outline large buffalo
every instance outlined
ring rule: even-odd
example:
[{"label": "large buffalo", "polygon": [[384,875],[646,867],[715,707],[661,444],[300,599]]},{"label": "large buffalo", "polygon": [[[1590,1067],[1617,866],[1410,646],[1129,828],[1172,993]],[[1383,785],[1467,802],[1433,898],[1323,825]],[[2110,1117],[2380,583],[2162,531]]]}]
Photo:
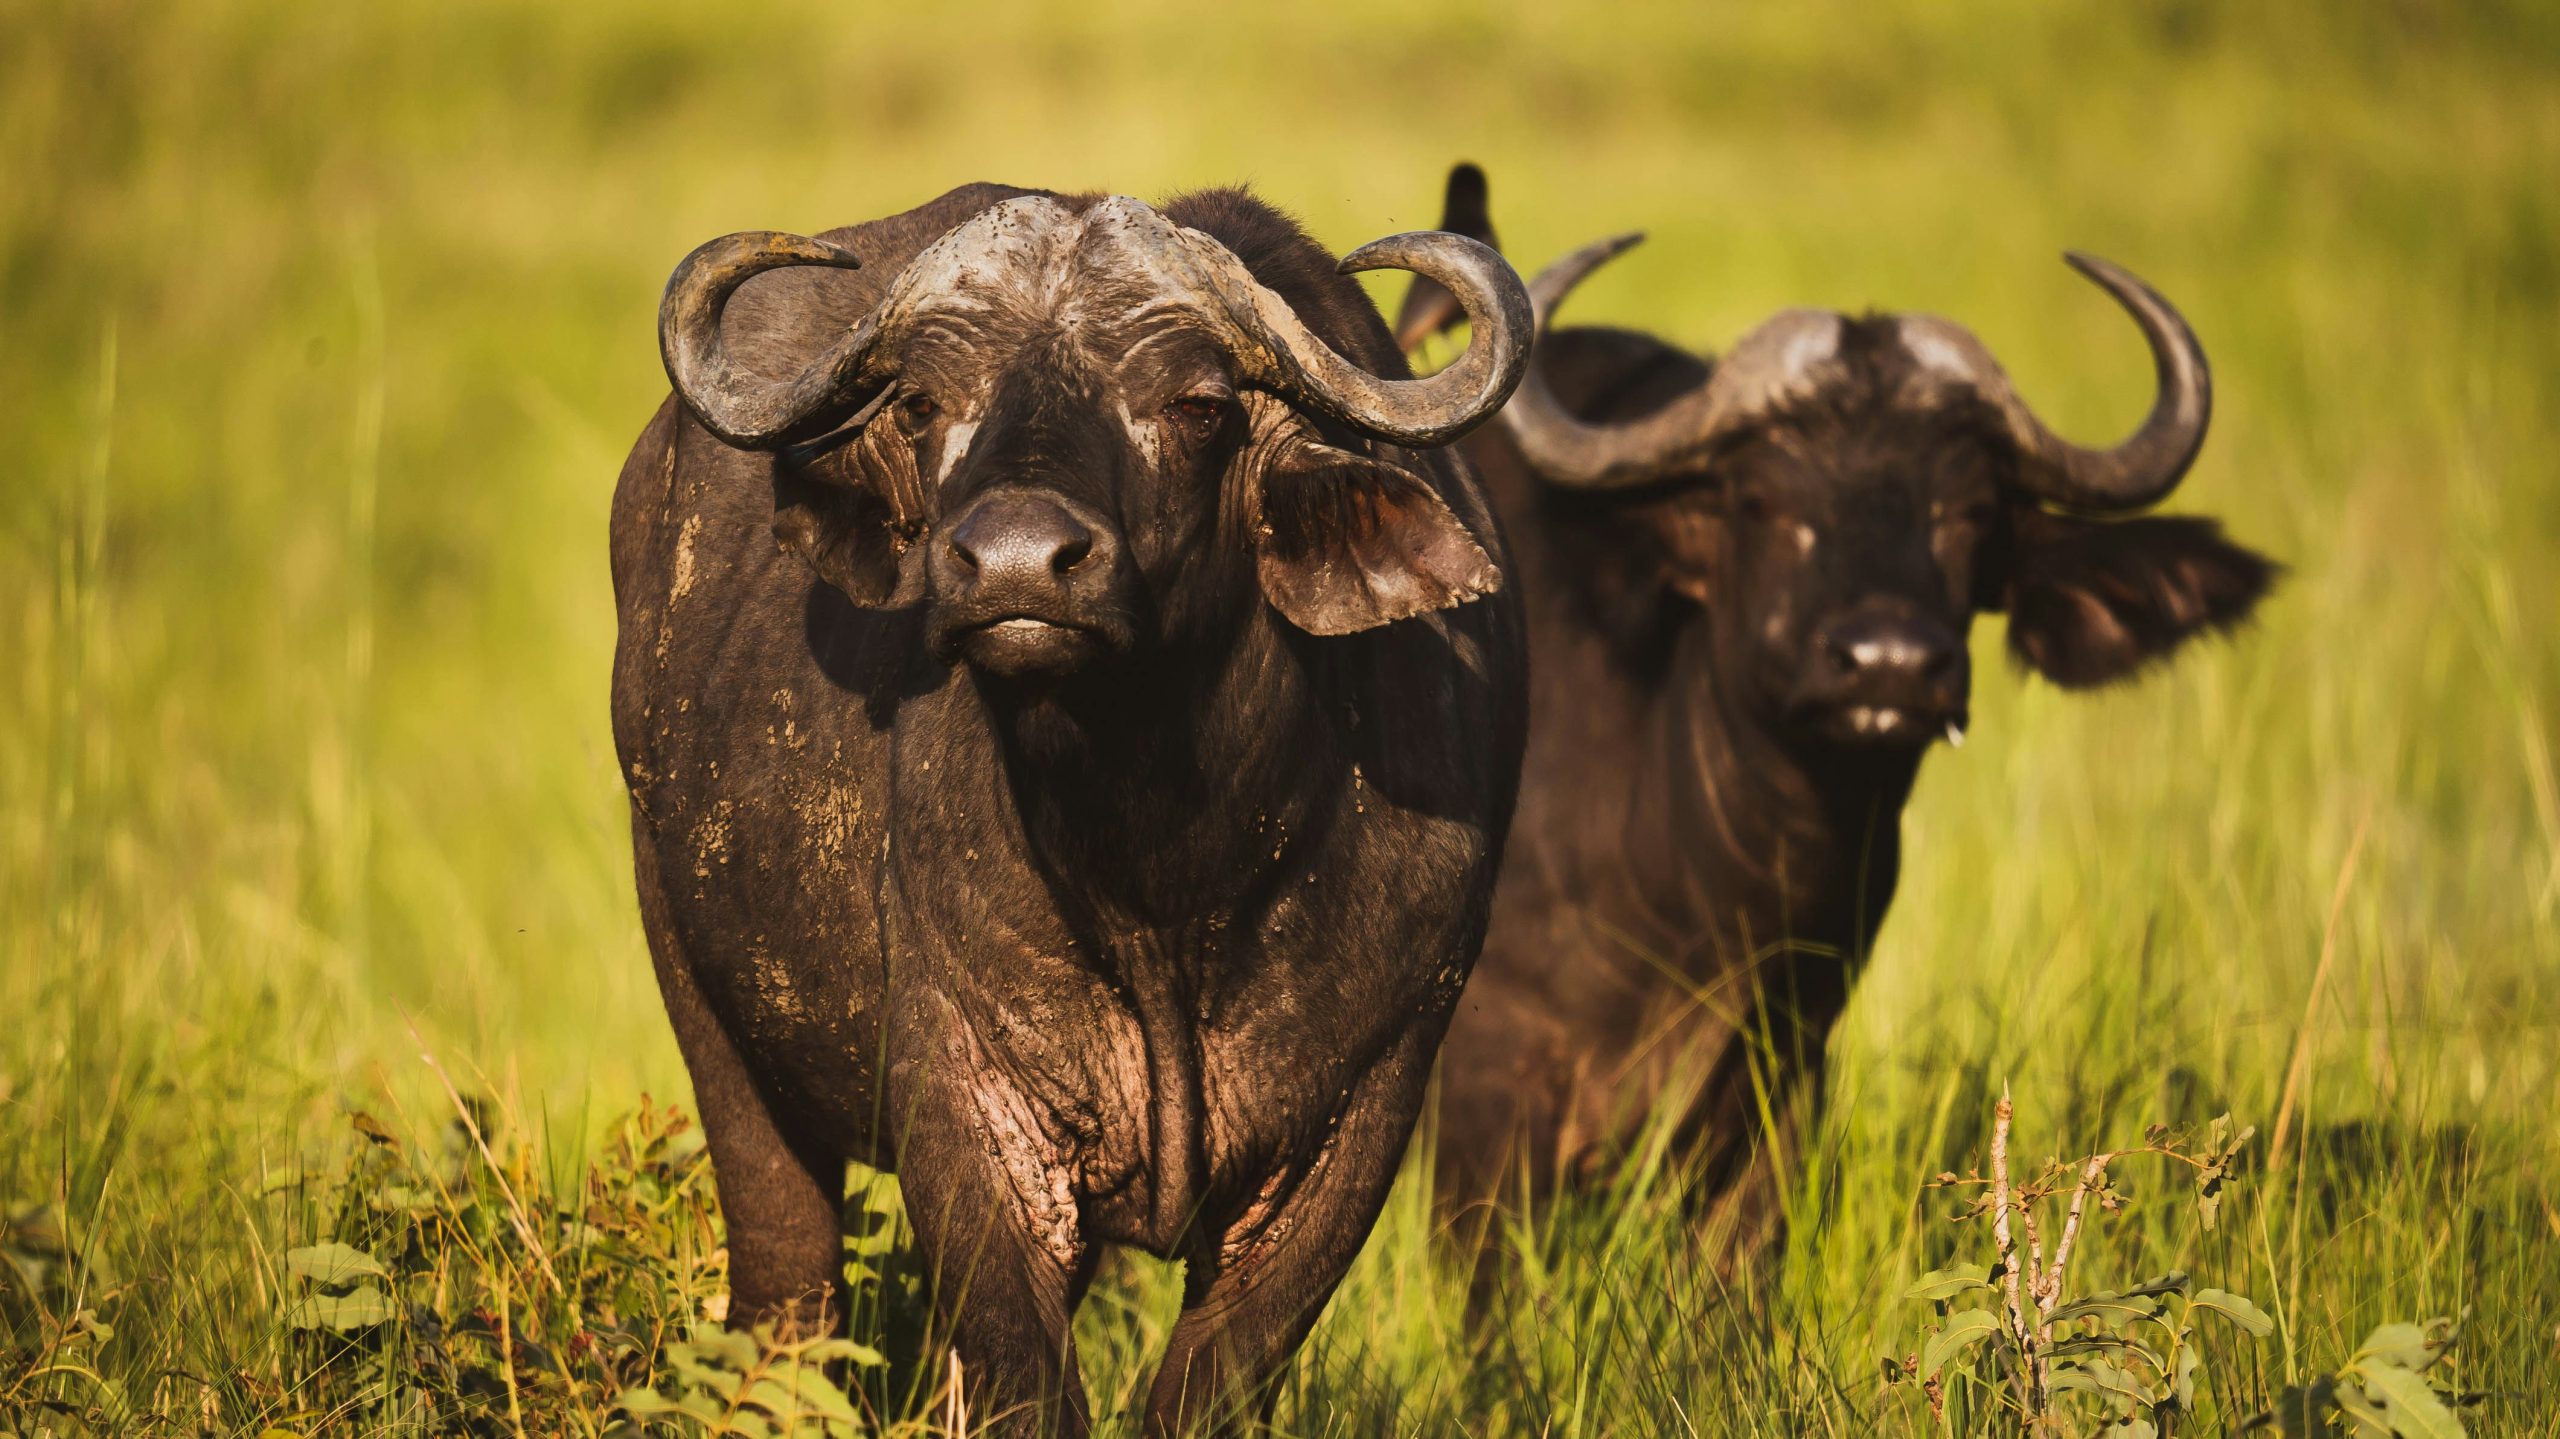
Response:
[{"label": "large buffalo", "polygon": [[[896,1169],[980,1418],[1086,1427],[1068,1320],[1106,1244],[1185,1260],[1187,1293],[1147,1414],[1159,1434],[1233,1415],[1292,1352],[1374,1222],[1483,931],[1524,740],[1525,686],[1519,615],[1484,498],[1445,444],[1499,406],[1523,372],[1531,318],[1521,283],[1489,248],[1446,234],[1397,235],[1336,262],[1279,213],[1238,191],[1200,192],[1163,205],[981,185],[818,239],[759,232],[710,242],[677,269],[660,320],[673,389],[621,472],[611,534],[620,625],[612,714],[633,810],[639,899],[669,1014],[698,1092],[728,1225],[733,1322],[841,1323],[839,1206],[848,1158]],[[1457,366],[1417,381],[1348,271],[1391,266],[1423,273],[1460,294],[1478,336]]]},{"label": "large buffalo", "polygon": [[[1610,1155],[1650,1116],[1664,1116],[1703,1173],[1702,1213],[1728,1261],[1750,1254],[1774,1232],[1777,1159],[1818,1097],[1827,1039],[1897,884],[1900,814],[1927,746],[1966,725],[1973,616],[2005,610],[2009,650],[2025,666],[2071,689],[2114,682],[2250,615],[2274,569],[2203,518],[2132,517],[2171,493],[2200,449],[2211,408],[2206,356],[2178,313],[2138,279],[2103,260],[2071,258],[2138,323],[2158,366],[2152,413],[2121,446],[2083,450],[2040,424],[1975,335],[1935,316],[1783,311],[1714,363],[1645,334],[1610,328],[1545,328],[1554,307],[1590,272],[1634,241],[1621,236],[1567,256],[1531,284],[1541,328],[1531,370],[1501,420],[1466,443],[1515,547],[1511,573],[1527,601],[1534,676],[1531,737],[1515,833],[1485,950],[1442,1059],[1442,1192],[1480,1197],[1517,1161],[1536,1193]],[[1446,228],[1492,241],[1482,173],[1463,165],[1450,178]],[[1398,327],[1409,346],[1455,318],[1446,290],[1417,283]]]}]

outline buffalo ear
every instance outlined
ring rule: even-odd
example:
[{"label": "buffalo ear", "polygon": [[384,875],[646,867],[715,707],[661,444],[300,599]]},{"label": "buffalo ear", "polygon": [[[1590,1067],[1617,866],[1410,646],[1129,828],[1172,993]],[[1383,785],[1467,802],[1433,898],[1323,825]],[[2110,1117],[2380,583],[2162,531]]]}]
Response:
[{"label": "buffalo ear", "polygon": [[804,462],[782,455],[775,460],[773,533],[779,543],[860,608],[899,609],[920,600],[924,587],[922,563],[910,559],[923,529],[890,495],[915,494],[913,449],[900,437],[877,438],[869,430],[845,445]]},{"label": "buffalo ear", "polygon": [[1264,596],[1287,620],[1311,634],[1339,636],[1471,601],[1500,589],[1502,574],[1471,533],[1423,478],[1402,467],[1323,443],[1300,422],[1288,425],[1276,436],[1258,437],[1252,451],[1259,473],[1258,573]]},{"label": "buffalo ear", "polygon": [[2131,675],[2198,635],[2229,630],[2247,619],[2281,574],[2279,565],[2225,538],[2217,521],[2186,516],[2094,521],[2020,507],[2012,510],[2012,551],[2003,595],[2010,650],[2021,662],[2067,688],[2093,687]]}]

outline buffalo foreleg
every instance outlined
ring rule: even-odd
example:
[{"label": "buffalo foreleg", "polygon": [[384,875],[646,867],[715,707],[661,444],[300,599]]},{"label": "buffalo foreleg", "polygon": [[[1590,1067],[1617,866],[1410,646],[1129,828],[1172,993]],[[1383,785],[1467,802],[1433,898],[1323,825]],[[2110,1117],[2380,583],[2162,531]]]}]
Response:
[{"label": "buffalo foreleg", "polygon": [[901,1147],[899,1170],[906,1206],[930,1280],[936,1311],[958,1357],[971,1434],[1082,1436],[1091,1427],[1069,1323],[1093,1270],[1093,1252],[1076,1231],[1071,1206],[1037,1201],[1006,1164],[1029,1159],[1029,1148],[999,1120],[1014,1114],[993,1085],[982,1089],[953,1068],[925,1078]]},{"label": "buffalo foreleg", "polygon": [[830,1332],[844,1322],[841,1210],[846,1158],[842,1151],[785,1130],[764,1092],[752,1081],[732,1039],[702,994],[674,936],[653,839],[635,814],[635,851],[640,907],[666,1009],[694,1087],[726,1226],[731,1290],[727,1323],[741,1329],[771,1323],[780,1331],[801,1335]]},{"label": "buffalo foreleg", "polygon": [[1271,1210],[1250,1215],[1190,1257],[1185,1305],[1169,1339],[1167,1355],[1149,1393],[1145,1433],[1153,1439],[1210,1431],[1224,1432],[1267,1415],[1281,1368],[1295,1351],[1357,1256],[1387,1198],[1424,1097],[1436,1033],[1409,1033],[1356,1085],[1330,1143],[1293,1190]]}]

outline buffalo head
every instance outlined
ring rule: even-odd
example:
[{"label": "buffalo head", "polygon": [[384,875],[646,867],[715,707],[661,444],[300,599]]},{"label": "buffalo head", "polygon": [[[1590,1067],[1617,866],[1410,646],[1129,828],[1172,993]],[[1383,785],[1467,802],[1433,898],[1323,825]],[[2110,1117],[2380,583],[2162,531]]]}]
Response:
[{"label": "buffalo head", "polygon": [[[2149,343],[2158,377],[2151,413],[2113,449],[2087,450],[2052,433],[2027,406],[1985,346],[1964,327],[1934,316],[1787,310],[1750,332],[1713,366],[1648,336],[1613,329],[1548,330],[1553,309],[1587,276],[1641,237],[1604,239],[1556,262],[1530,284],[1539,324],[1538,358],[1501,423],[1569,525],[1608,535],[1633,614],[1688,606],[1709,629],[1720,687],[1784,732],[1842,746],[1914,746],[1963,732],[1971,679],[1966,637],[1975,611],[2007,611],[2009,648],[2026,665],[2068,687],[2094,686],[2128,675],[2194,636],[2242,621],[2270,586],[2275,567],[2201,518],[2134,517],[2171,493],[2206,436],[2212,393],[2204,350],[2177,311],[2133,274],[2094,256],[2065,257],[2129,313]],[[1489,237],[1480,172],[1452,176],[1450,228]],[[1399,331],[1408,344],[1454,316],[1445,293],[1417,284]]]},{"label": "buffalo head", "polygon": [[1313,634],[1350,632],[1465,601],[1498,588],[1501,575],[1422,468],[1385,446],[1433,447],[1453,439],[1502,404],[1523,371],[1531,322],[1524,288],[1496,253],[1464,237],[1419,232],[1376,241],[1341,261],[1342,272],[1398,266],[1430,277],[1461,297],[1478,333],[1463,360],[1427,380],[1379,377],[1349,362],[1222,242],[1128,198],[1075,199],[1038,195],[1002,201],[946,233],[905,265],[873,308],[817,358],[779,378],[759,373],[724,350],[720,314],[743,281],[779,266],[855,267],[857,257],[825,241],[772,233],[734,234],[699,248],[674,272],[661,313],[662,350],[677,392],[703,426],[735,447],[776,451],[777,535],[859,606],[922,606],[933,649],[1000,680],[1053,679],[1147,649],[1205,639],[1258,597]]}]

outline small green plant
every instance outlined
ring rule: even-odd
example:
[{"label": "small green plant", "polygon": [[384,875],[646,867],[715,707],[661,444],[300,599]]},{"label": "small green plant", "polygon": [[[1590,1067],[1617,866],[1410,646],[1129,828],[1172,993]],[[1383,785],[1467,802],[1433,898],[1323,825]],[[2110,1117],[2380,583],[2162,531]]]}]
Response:
[{"label": "small green plant", "polygon": [[64,1319],[40,1316],[38,1341],[27,1350],[0,1348],[0,1426],[23,1414],[39,1425],[52,1418],[110,1428],[130,1422],[133,1414],[118,1383],[103,1373],[95,1351],[114,1336],[114,1329],[91,1310],[83,1307]]},{"label": "small green plant", "polygon": [[[1954,1221],[1989,1220],[1995,1254],[1988,1264],[1949,1267],[1924,1275],[1905,1297],[1934,1304],[1942,1322],[1926,1334],[1918,1353],[1884,1363],[1888,1386],[1916,1381],[1936,1424],[1952,1433],[2005,1423],[2032,1434],[2104,1432],[2111,1439],[2168,1439],[2193,1408],[2204,1367],[2204,1318],[2210,1316],[2256,1339],[2272,1333],[2273,1321],[2248,1297],[2195,1284],[2186,1272],[2173,1271],[2120,1290],[2074,1295],[2069,1288],[2071,1262],[2091,1212],[2118,1213],[2129,1201],[2110,1176],[2116,1164],[2135,1155],[2154,1155],[2193,1170],[2198,1221],[2209,1231],[2236,1158],[2255,1132],[2223,1115],[2194,1136],[2153,1127],[2138,1146],[2047,1165],[2022,1181],[2014,1180],[2009,1157],[2013,1105],[2005,1093],[1994,1107],[1989,1176],[1940,1174],[1935,1187],[1972,1192]],[[2049,1252],[2043,1234],[2057,1216],[2060,1224]]]},{"label": "small green plant", "polygon": [[670,1346],[662,1357],[668,1376],[657,1388],[635,1388],[621,1395],[622,1410],[637,1420],[660,1420],[681,1433],[716,1439],[849,1439],[872,1432],[829,1370],[837,1366],[882,1367],[887,1361],[877,1350],[841,1338],[778,1340],[769,1326],[747,1334],[704,1325],[687,1340]]},{"label": "small green plant", "polygon": [[[2110,1178],[2114,1166],[2130,1156],[2151,1155],[2192,1170],[2198,1224],[2210,1231],[2239,1156],[2255,1133],[2225,1114],[2194,1135],[2153,1126],[2138,1146],[2047,1165],[2015,1183],[2009,1153],[2013,1107],[2005,1092],[1994,1108],[1988,1176],[1940,1174],[1933,1187],[1973,1192],[1953,1221],[1989,1219],[1995,1256],[1988,1264],[1944,1268],[1922,1276],[1905,1297],[1932,1304],[1940,1318],[1916,1353],[1882,1362],[1887,1389],[1914,1386],[1925,1396],[1932,1422],[1947,1434],[2004,1430],[2032,1435],[2103,1435],[2107,1439],[2170,1439],[2195,1411],[2198,1385],[2206,1367],[2207,1315],[2256,1340],[2272,1334],[2275,1322],[2252,1300],[2173,1271],[2120,1290],[2069,1294],[2070,1262],[2093,1203],[2101,1214],[2120,1212],[2129,1201]],[[2286,1439],[2464,1439],[2456,1409],[2485,1396],[2435,1388],[2424,1376],[2455,1345],[2456,1323],[2442,1318],[2422,1324],[2391,1323],[2375,1330],[2342,1367],[2281,1390],[2275,1407],[2240,1424],[2240,1432],[2275,1426]],[[2059,1205],[2062,1224],[2048,1260],[2041,1236]]]},{"label": "small green plant", "polygon": [[405,1141],[364,1113],[351,1120],[362,1141],[331,1180],[285,1180],[320,1201],[322,1239],[284,1253],[280,1316],[290,1332],[281,1379],[260,1422],[288,1433],[312,1432],[357,1419],[385,1428],[431,1432],[600,1432],[615,1419],[620,1394],[651,1382],[725,1291],[726,1270],[707,1158],[692,1123],[676,1109],[648,1105],[617,1123],[599,1159],[562,1184],[533,1145],[502,1132],[492,1105],[458,1098],[440,1144]]},{"label": "small green plant", "polygon": [[592,1163],[559,1172],[487,1102],[457,1093],[440,1139],[408,1140],[361,1112],[351,1118],[360,1140],[333,1176],[281,1180],[277,1191],[304,1190],[317,1204],[316,1240],[282,1254],[279,1316],[288,1334],[281,1381],[259,1396],[257,1431],[312,1436],[358,1422],[371,1432],[665,1436],[671,1439],[842,1439],[882,1432],[884,1419],[938,1398],[922,1278],[894,1179],[873,1174],[848,1197],[846,1268],[854,1331],[912,1362],[902,1391],[881,1348],[841,1340],[727,1332],[727,1254],[700,1130],[677,1108],[649,1104],[617,1122]]},{"label": "small green plant", "polygon": [[[0,1207],[0,1435],[23,1414],[39,1429],[50,1418],[107,1427],[130,1421],[132,1411],[123,1389],[98,1354],[117,1332],[103,1311],[114,1309],[132,1286],[117,1281],[94,1242],[95,1235],[71,1224],[57,1204],[42,1203]],[[24,1344],[9,1343],[10,1335],[24,1336]]]},{"label": "small green plant", "polygon": [[2274,1410],[2254,1416],[2241,1426],[2243,1432],[2273,1426],[2288,1439],[2347,1434],[2356,1439],[2457,1439],[2466,1432],[2455,1409],[2481,1400],[2481,1394],[2438,1389],[2424,1376],[2454,1348],[2459,1324],[2452,1318],[2438,1318],[2423,1324],[2387,1323],[2374,1330],[2339,1370],[2284,1389]]}]

